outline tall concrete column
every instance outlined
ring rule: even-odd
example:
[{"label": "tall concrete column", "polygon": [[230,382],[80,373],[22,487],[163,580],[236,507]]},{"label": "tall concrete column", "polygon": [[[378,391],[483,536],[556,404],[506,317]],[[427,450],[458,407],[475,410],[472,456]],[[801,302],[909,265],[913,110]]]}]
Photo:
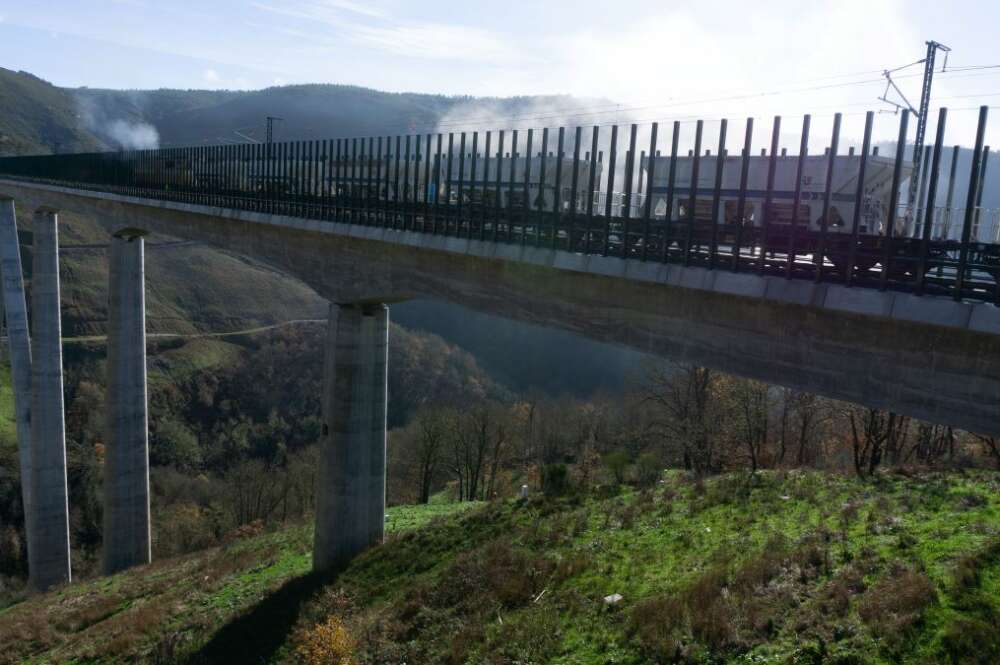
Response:
[{"label": "tall concrete column", "polygon": [[141,231],[130,229],[117,233],[111,240],[110,262],[107,385],[106,446],[104,473],[104,526],[102,568],[106,575],[131,567],[149,563],[151,559],[149,471],[147,404],[144,278],[144,242]]},{"label": "tall concrete column", "polygon": [[340,569],[365,548],[382,540],[384,530],[386,439],[388,320],[388,308],[383,304],[330,305],[324,367],[323,418],[313,560],[314,570]]},{"label": "tall concrete column", "polygon": [[32,324],[33,332],[32,395],[32,458],[34,485],[33,490],[35,543],[29,561],[32,583],[37,589],[44,590],[71,580],[63,391],[57,215],[54,210],[43,208],[36,211],[33,224],[34,250],[32,278]]},{"label": "tall concrete column", "polygon": [[15,206],[13,199],[2,199],[0,203],[0,276],[7,333],[14,398],[16,429],[18,444],[25,526],[29,562],[31,561],[34,541],[33,524],[34,519],[31,423],[31,388],[32,378],[30,338],[19,242],[16,224]]}]

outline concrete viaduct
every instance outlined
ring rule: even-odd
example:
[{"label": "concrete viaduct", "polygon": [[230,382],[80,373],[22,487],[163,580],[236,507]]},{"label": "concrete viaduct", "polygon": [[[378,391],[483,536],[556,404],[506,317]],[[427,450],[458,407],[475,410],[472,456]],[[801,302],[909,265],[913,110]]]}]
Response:
[{"label": "concrete viaduct", "polygon": [[[388,305],[410,298],[442,299],[485,312],[558,328],[665,357],[986,434],[1000,435],[1000,310],[995,305],[832,284],[551,249],[93,191],[0,178],[0,252],[23,470],[32,580],[39,589],[70,580],[60,351],[57,210],[72,211],[98,219],[112,236],[111,251],[104,571],[108,573],[150,561],[150,542],[143,280],[143,235],[158,232],[260,259],[304,281],[331,302],[325,355],[320,478],[317,494],[314,568],[335,569],[383,536],[384,506]],[[12,199],[35,213],[35,260],[30,341]]]}]

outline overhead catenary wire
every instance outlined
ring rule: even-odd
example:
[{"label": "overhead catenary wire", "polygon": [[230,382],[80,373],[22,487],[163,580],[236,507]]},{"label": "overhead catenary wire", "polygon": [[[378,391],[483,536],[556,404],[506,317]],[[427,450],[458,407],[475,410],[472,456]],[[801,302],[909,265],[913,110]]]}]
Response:
[{"label": "overhead catenary wire", "polygon": [[[606,115],[617,115],[623,112],[648,111],[694,105],[761,98],[878,83],[883,83],[884,79],[880,78],[869,79],[789,90],[776,90],[746,94],[675,101],[658,104],[636,106],[590,107],[575,107],[584,110],[576,113],[572,107],[559,112],[540,114],[503,114],[497,113],[448,121],[406,126],[410,133],[422,133],[429,131],[450,129],[457,131],[462,128],[477,129],[482,128],[485,124],[495,122],[501,114],[504,121],[533,121],[556,120],[567,122]],[[606,126],[621,123],[613,122],[588,122],[587,125]],[[896,78],[912,78],[922,74],[910,74]],[[951,78],[966,78],[973,74],[948,77]],[[517,127],[529,127],[521,122]],[[349,138],[345,135],[332,138]],[[515,123],[504,126],[515,127]],[[989,75],[997,75],[989,71]]]},{"label": "overhead catenary wire", "polygon": [[[621,123],[617,121],[602,121],[600,116],[618,116],[622,113],[645,112],[702,104],[715,104],[723,102],[759,99],[884,83],[884,78],[879,77],[788,89],[776,89],[723,96],[670,100],[663,103],[628,106],[620,104],[593,106],[594,105],[568,107],[555,112],[510,114],[499,112],[442,121],[433,121],[416,125],[410,123],[380,131],[380,135],[402,132],[412,135],[445,130],[477,130],[502,120],[505,127],[522,128],[544,126],[546,120],[602,127]],[[1000,75],[1000,65],[970,65],[959,67],[950,67],[939,75],[954,79],[984,76]],[[804,79],[799,82],[830,80],[860,75],[880,73],[883,69]],[[937,100],[995,96],[1000,93],[987,93],[944,97]],[[865,102],[810,107],[816,109],[870,105]],[[671,120],[687,121],[697,119],[710,120],[714,118],[702,116],[670,116]],[[642,118],[629,118],[627,122],[645,122],[663,120],[661,115]],[[911,78],[923,75],[921,73],[900,75],[897,79]],[[328,138],[352,138],[353,134],[337,134]],[[889,71],[897,71],[921,62],[921,60]],[[768,114],[758,110],[754,115],[760,117]],[[733,117],[742,114],[735,112],[726,116]],[[593,118],[595,122],[586,122],[587,118]],[[531,124],[541,121],[541,125]],[[855,115],[847,112],[845,116]],[[785,110],[785,115],[792,115]]]}]

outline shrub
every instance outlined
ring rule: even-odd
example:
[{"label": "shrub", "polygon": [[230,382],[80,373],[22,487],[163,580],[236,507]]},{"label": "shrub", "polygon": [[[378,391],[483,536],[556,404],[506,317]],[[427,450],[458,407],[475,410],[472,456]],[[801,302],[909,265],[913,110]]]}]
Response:
[{"label": "shrub", "polygon": [[649,452],[641,454],[636,462],[636,480],[640,486],[647,487],[654,485],[660,479],[662,466],[657,456]]},{"label": "shrub", "polygon": [[548,663],[556,653],[561,643],[561,630],[558,610],[553,607],[541,607],[535,606],[499,624],[499,628],[486,640],[486,649],[489,655],[481,661],[490,665],[505,665],[509,663]]},{"label": "shrub", "polygon": [[629,633],[638,640],[644,655],[653,660],[664,662],[672,662],[678,659],[682,653],[683,637],[686,631],[686,609],[683,600],[676,596],[663,595],[646,599],[637,603],[632,610],[629,623]]},{"label": "shrub", "polygon": [[996,622],[992,624],[977,619],[959,618],[949,625],[941,641],[941,649],[953,665],[993,665],[1000,661],[1000,626]]},{"label": "shrub", "polygon": [[914,630],[922,621],[924,610],[937,601],[937,592],[932,582],[925,573],[896,563],[887,576],[878,582],[867,591],[862,598],[857,611],[874,636],[881,639],[885,647],[892,653],[903,647]]},{"label": "shrub", "polygon": [[621,484],[625,482],[626,473],[630,463],[629,455],[626,451],[618,449],[611,452],[606,455],[604,459],[604,463],[617,484]]},{"label": "shrub", "polygon": [[331,616],[325,622],[319,623],[311,628],[303,630],[296,636],[296,643],[295,650],[304,665],[353,665],[353,659],[354,641],[341,621],[336,616]]},{"label": "shrub", "polygon": [[541,471],[542,489],[543,493],[548,496],[563,496],[569,489],[570,485],[568,471],[566,465],[562,464],[550,464],[542,467]]}]

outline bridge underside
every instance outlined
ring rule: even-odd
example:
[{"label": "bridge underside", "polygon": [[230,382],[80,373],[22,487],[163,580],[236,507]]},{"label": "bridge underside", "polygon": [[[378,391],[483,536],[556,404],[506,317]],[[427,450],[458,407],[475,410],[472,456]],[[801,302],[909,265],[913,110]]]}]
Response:
[{"label": "bridge underside", "polygon": [[696,364],[800,390],[877,407],[982,433],[1000,435],[1000,312],[995,306],[748,274],[741,274],[511,245],[145,199],[0,180],[0,192],[30,207],[47,206],[92,216],[113,232],[127,226],[196,241],[262,260],[303,280],[331,302],[345,304],[394,302],[412,298],[439,299],[510,318],[565,329],[596,340],[627,346],[680,362]]}]

